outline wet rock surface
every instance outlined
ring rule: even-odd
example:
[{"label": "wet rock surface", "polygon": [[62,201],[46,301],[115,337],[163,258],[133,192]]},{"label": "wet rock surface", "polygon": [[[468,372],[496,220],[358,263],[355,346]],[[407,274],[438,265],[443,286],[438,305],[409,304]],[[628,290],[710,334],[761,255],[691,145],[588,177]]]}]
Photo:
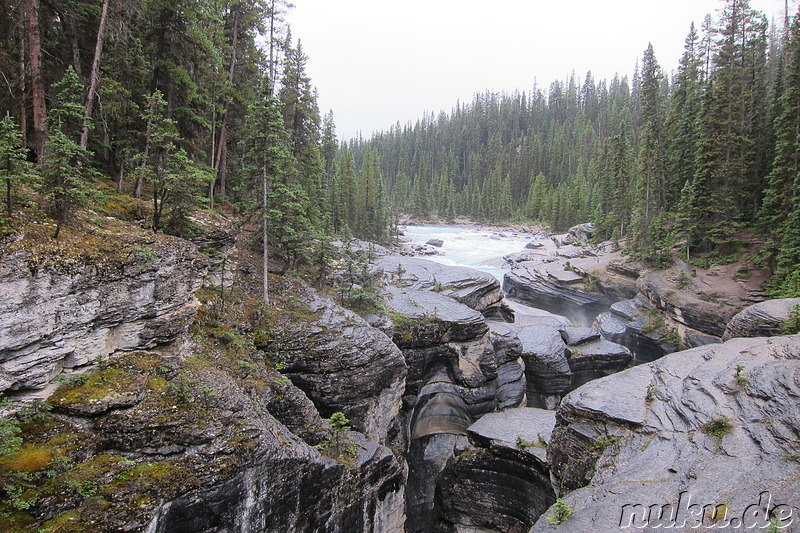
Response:
[{"label": "wet rock surface", "polygon": [[677,349],[677,345],[665,342],[664,337],[667,332],[663,319],[655,308],[646,301],[640,298],[616,302],[611,306],[609,311],[598,316],[595,326],[604,338],[616,343],[627,347],[637,354],[637,362],[649,362]]},{"label": "wet rock surface", "polygon": [[578,325],[589,326],[596,315],[610,307],[612,302],[604,293],[586,291],[583,276],[566,267],[564,259],[551,263],[542,263],[529,261],[513,264],[510,271],[504,277],[504,289],[513,297],[531,306],[568,316]]},{"label": "wet rock surface", "polygon": [[486,415],[468,429],[470,444],[444,469],[437,490],[437,497],[442,501],[441,523],[460,530],[526,532],[556,498],[550,483],[545,448],[555,423],[555,412],[528,408],[519,408]]},{"label": "wet rock surface", "polygon": [[502,298],[497,281],[489,276],[469,269],[446,267],[415,258],[411,260],[390,256],[378,261],[388,282],[386,306],[394,322],[392,339],[403,351],[409,371],[400,419],[408,424],[407,458],[409,469],[406,491],[408,513],[406,530],[412,532],[432,531],[441,508],[435,496],[442,470],[466,444],[466,431],[473,421],[502,407],[517,407],[524,401],[526,384],[520,342],[516,334],[507,328],[491,328],[483,314],[501,304]]},{"label": "wet rock surface", "polygon": [[[357,428],[376,441],[384,439],[401,407],[401,398],[405,388],[406,364],[402,353],[385,334],[369,325],[363,318],[309,291],[306,295],[308,320],[295,323],[279,332],[277,340],[270,345],[269,350],[282,365],[283,373],[311,399],[325,418],[338,411],[344,412]],[[456,328],[453,334],[457,336],[462,332]]]},{"label": "wet rock surface", "polygon": [[445,265],[419,258],[394,255],[387,255],[377,259],[374,264],[374,268],[381,270],[386,281],[396,287],[426,292],[434,292],[453,299],[485,315],[504,314],[503,305],[503,294],[498,280],[489,274],[479,271],[463,267]]},{"label": "wet rock surface", "polygon": [[777,336],[785,334],[784,322],[788,320],[790,314],[796,305],[800,305],[800,298],[791,298],[789,299],[781,299],[769,300],[749,306],[734,316],[728,323],[722,338],[726,340],[737,337]]},{"label": "wet rock surface", "polygon": [[[586,384],[566,397],[557,411],[557,424],[547,453],[552,471],[566,502],[577,511],[566,522],[556,527],[556,531],[609,531],[619,529],[621,517],[638,527],[648,527],[647,510],[650,505],[673,505],[676,512],[683,494],[683,505],[699,504],[700,512],[693,516],[683,511],[684,527],[700,527],[698,515],[709,525],[710,515],[701,506],[726,504],[729,519],[741,520],[746,510],[754,512],[764,491],[770,493],[772,505],[784,504],[797,517],[800,486],[797,475],[798,437],[800,433],[800,335],[786,337],[734,339],[723,344],[705,346],[665,356],[659,360]],[[543,517],[530,531],[535,532],[554,531]],[[650,527],[662,527],[656,516],[651,516]],[[684,499],[691,494],[690,504]]]}]

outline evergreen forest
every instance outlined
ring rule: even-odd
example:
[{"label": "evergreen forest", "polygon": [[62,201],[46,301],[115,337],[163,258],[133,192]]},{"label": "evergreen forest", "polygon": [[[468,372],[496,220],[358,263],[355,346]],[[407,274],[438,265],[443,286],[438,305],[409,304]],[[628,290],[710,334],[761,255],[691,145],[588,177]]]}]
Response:
[{"label": "evergreen forest", "polygon": [[87,207],[102,212],[139,209],[143,203],[151,229],[182,236],[193,233],[192,214],[204,208],[263,214],[270,241],[291,266],[315,260],[316,246],[334,235],[351,235],[375,242],[388,242],[398,213],[449,221],[462,217],[495,224],[542,223],[560,232],[579,222],[595,222],[597,238],[618,240],[629,254],[657,267],[669,264],[675,255],[709,264],[734,258],[745,242],[759,241],[761,263],[773,271],[770,289],[775,297],[800,295],[800,16],[773,25],[746,0],[727,0],[697,28],[691,24],[677,71],[664,72],[651,45],[645,48],[633,75],[598,81],[589,73],[522,92],[476,94],[471,102],[458,102],[450,112],[426,115],[414,124],[396,125],[369,138],[338,142],[332,112],[321,115],[301,41],[294,38],[284,18],[291,5],[283,0],[1,0],[4,16],[0,22],[0,69],[5,87],[0,94],[0,183],[3,195],[0,231],[8,235],[33,215],[52,218],[54,239]]}]

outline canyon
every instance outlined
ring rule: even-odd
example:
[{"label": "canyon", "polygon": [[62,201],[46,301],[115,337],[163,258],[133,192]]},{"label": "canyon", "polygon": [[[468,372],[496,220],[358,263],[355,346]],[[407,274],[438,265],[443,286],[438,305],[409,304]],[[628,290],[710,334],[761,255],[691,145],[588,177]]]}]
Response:
[{"label": "canyon", "polygon": [[[258,285],[243,233],[224,223],[222,229],[192,241],[140,232],[130,236],[124,253],[102,263],[43,260],[20,246],[1,254],[0,387],[12,400],[25,433],[25,447],[2,462],[4,480],[20,483],[0,519],[10,532],[31,524],[70,531],[315,531],[450,532],[605,531],[617,528],[623,505],[676,504],[685,492],[740,514],[765,491],[793,517],[798,515],[800,335],[783,335],[783,325],[800,299],[766,301],[748,288],[703,299],[696,288],[709,278],[683,263],[659,272],[628,261],[609,244],[588,245],[585,226],[563,236],[510,235],[532,245],[474,269],[458,265],[442,254],[457,236],[444,237],[436,246],[410,245],[399,252],[358,241],[340,244],[330,278],[349,279],[345,290],[323,293],[287,275],[274,275],[272,308],[238,309],[232,300]],[[356,313],[341,306],[345,299],[370,287],[381,295],[381,305]],[[44,395],[53,411],[25,415]],[[575,514],[554,522],[557,506],[566,504]],[[49,458],[36,468],[29,466],[34,451]],[[512,230],[486,232],[492,245]],[[350,425],[343,430],[331,421],[342,412]],[[361,268],[345,268],[347,260],[360,262]]]}]

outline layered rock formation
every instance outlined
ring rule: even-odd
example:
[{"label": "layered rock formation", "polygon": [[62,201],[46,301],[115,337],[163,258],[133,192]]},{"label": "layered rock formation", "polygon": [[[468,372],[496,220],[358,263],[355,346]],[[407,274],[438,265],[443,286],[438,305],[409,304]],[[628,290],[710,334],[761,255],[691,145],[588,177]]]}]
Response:
[{"label": "layered rock formation", "polygon": [[[21,458],[32,450],[45,450],[61,458],[44,469],[28,466],[26,478],[9,477],[9,462],[0,471],[10,495],[9,483],[22,484],[18,490],[28,490],[30,504],[11,503],[0,517],[0,529],[17,531],[21,524],[53,527],[69,523],[69,530],[96,533],[119,530],[147,532],[288,531],[403,531],[403,466],[390,450],[355,433],[336,438],[302,393],[268,366],[255,361],[245,372],[206,361],[161,356],[153,353],[134,353],[114,361],[87,379],[64,384],[50,399],[58,416],[42,415],[26,436],[27,448],[18,453]],[[286,400],[297,406],[295,412],[277,411],[279,417],[305,427],[296,434],[270,414],[270,410]]]},{"label": "layered rock formation", "polygon": [[421,532],[432,531],[437,513],[434,496],[440,473],[466,443],[466,430],[476,418],[502,407],[518,406],[524,401],[525,384],[517,337],[503,332],[491,333],[483,314],[457,301],[456,297],[485,309],[481,300],[466,292],[448,297],[443,293],[416,289],[398,280],[401,287],[389,286],[386,306],[394,320],[393,340],[403,351],[409,368],[404,407],[408,427],[407,460],[409,464],[408,484],[406,489],[408,516],[407,531]]},{"label": "layered rock formation", "polygon": [[344,412],[352,422],[353,426],[373,440],[383,442],[401,407],[401,398],[405,389],[406,366],[403,354],[384,333],[370,326],[364,319],[307,289],[304,299],[309,316],[305,320],[287,324],[278,331],[267,349],[280,364],[284,374],[306,393],[325,418],[338,411]]},{"label": "layered rock formation", "polygon": [[558,261],[550,263],[523,262],[512,265],[511,270],[504,276],[504,288],[512,296],[534,307],[545,309],[554,313],[567,316],[578,325],[589,326],[597,315],[608,308],[612,302],[608,297],[599,292],[586,291],[583,275],[566,268],[566,261]]},{"label": "layered rock formation", "polygon": [[4,280],[0,299],[0,390],[20,390],[41,388],[64,369],[75,368],[119,351],[147,348],[173,341],[186,329],[197,308],[195,292],[202,282],[207,263],[194,246],[186,241],[161,235],[146,242],[131,243],[126,251],[122,242],[116,258],[97,258],[86,261],[65,261],[57,259],[41,262],[24,249],[0,255],[0,279]]},{"label": "layered rock formation", "polygon": [[499,317],[506,320],[513,320],[513,316],[504,305],[502,292],[499,281],[489,274],[464,267],[449,266],[418,258],[395,255],[385,255],[375,261],[374,268],[383,272],[385,279],[393,285],[420,291],[432,291],[449,297],[489,317]]},{"label": "layered rock formation", "polygon": [[605,338],[628,347],[637,354],[637,362],[650,362],[678,349],[678,342],[669,343],[665,337],[667,330],[663,316],[651,305],[646,301],[640,298],[616,302],[611,306],[609,311],[598,316],[595,327]]},{"label": "layered rock formation", "polygon": [[737,314],[728,322],[723,336],[723,340],[739,337],[775,336],[785,334],[785,323],[790,319],[790,314],[796,306],[800,305],[800,298],[768,300],[749,306]]},{"label": "layered rock formation", "polygon": [[555,412],[529,408],[519,408],[486,415],[468,429],[469,444],[447,466],[443,472],[437,488],[437,499],[442,502],[440,521],[443,527],[453,531],[468,531],[476,533],[501,531],[513,533],[527,532],[537,519],[556,499],[551,485],[545,450],[555,423]]},{"label": "layered rock formation", "polygon": [[639,281],[639,290],[647,299],[659,308],[668,312],[674,319],[690,328],[718,337],[722,336],[725,330],[725,326],[736,312],[736,307],[727,303],[711,294],[704,299],[684,291],[676,291],[675,282],[668,278],[668,273],[664,271],[654,271],[643,275]]},{"label": "layered rock formation", "polygon": [[[797,394],[800,377],[800,335],[773,338],[734,339],[719,345],[705,346],[665,356],[659,360],[587,384],[565,397],[557,412],[557,423],[548,450],[548,458],[560,493],[576,513],[554,529],[558,531],[613,531],[623,526],[653,529],[667,527],[720,527],[751,522],[761,528],[768,527],[769,512],[778,505],[776,515],[797,517],[800,485],[797,475],[798,439],[800,432],[800,402]],[[541,518],[531,532],[550,532],[554,526]],[[772,499],[768,509],[758,509],[766,504],[765,493]]]}]

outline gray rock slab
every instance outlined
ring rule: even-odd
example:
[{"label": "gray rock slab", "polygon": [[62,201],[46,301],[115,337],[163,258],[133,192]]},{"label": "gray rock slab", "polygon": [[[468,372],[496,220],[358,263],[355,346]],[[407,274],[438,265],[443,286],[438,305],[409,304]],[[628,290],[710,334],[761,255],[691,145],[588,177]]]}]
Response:
[{"label": "gray rock slab", "polygon": [[800,305],[800,298],[791,298],[789,299],[775,299],[762,302],[749,306],[734,316],[728,324],[722,338],[726,340],[736,337],[776,336],[784,334],[782,323],[788,319],[790,313],[795,306]]},{"label": "gray rock slab", "polygon": [[[542,440],[549,443],[556,420],[554,411],[526,407],[522,408],[509,409],[485,415],[467,429],[469,438],[477,445],[483,447],[499,446],[508,448],[519,449],[518,439],[537,444]],[[528,447],[527,452],[536,454],[540,459],[544,459],[545,453],[544,448]]]},{"label": "gray rock slab", "polygon": [[559,330],[563,339],[568,346],[576,346],[599,339],[601,334],[597,331],[586,327],[573,326],[572,325],[559,328]]},{"label": "gray rock slab", "polygon": [[[797,474],[798,436],[800,432],[800,335],[765,338],[736,338],[727,342],[669,354],[654,362],[588,383],[564,398],[557,412],[558,421],[547,453],[553,468],[554,478],[567,493],[564,500],[577,511],[565,522],[555,528],[544,520],[552,511],[545,513],[530,532],[618,531],[624,505],[677,505],[689,495],[693,504],[717,506],[724,503],[730,516],[739,519],[768,493],[772,506],[781,505],[795,517],[800,510],[800,478]],[[684,511],[687,522],[669,526],[677,531],[706,528]],[[648,528],[648,520],[641,512],[633,527]],[[596,437],[615,438],[598,447]],[[649,522],[650,529],[656,529],[656,521]]]}]

